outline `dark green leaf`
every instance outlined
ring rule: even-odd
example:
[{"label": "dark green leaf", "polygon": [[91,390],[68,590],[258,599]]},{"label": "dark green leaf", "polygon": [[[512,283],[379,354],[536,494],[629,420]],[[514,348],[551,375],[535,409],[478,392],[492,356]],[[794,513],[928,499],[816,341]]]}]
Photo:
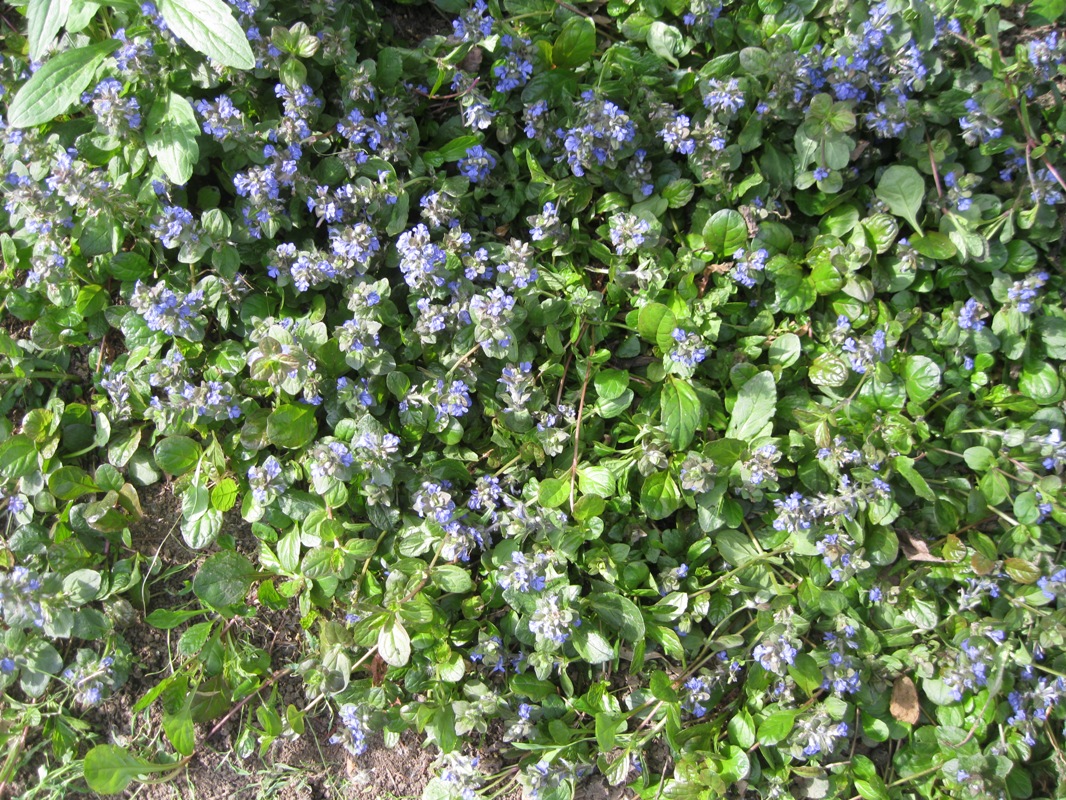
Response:
[{"label": "dark green leaf", "polygon": [[160,769],[141,758],[131,754],[125,749],[116,745],[96,745],[86,754],[83,766],[84,777],[90,789],[101,794],[116,794],[122,791],[133,781]]},{"label": "dark green leaf", "polygon": [[595,51],[596,43],[595,23],[587,17],[570,17],[564,24],[552,48],[552,59],[556,67],[567,69],[574,69],[588,62]]},{"label": "dark green leaf", "polygon": [[66,501],[73,500],[85,494],[94,493],[98,491],[96,484],[88,474],[79,467],[66,466],[58,469],[49,476],[48,483],[49,490],[56,498]]},{"label": "dark green leaf", "polygon": [[648,476],[645,480],[641,490],[640,502],[642,508],[649,518],[656,520],[662,520],[674,513],[681,505],[681,497],[677,486],[672,476],[667,472],[657,472]]},{"label": "dark green leaf", "polygon": [[940,384],[941,372],[939,366],[932,360],[924,356],[914,355],[906,357],[903,366],[903,376],[907,393],[912,402],[923,403],[934,395],[939,388]]},{"label": "dark green leaf", "polygon": [[217,553],[208,558],[199,569],[193,580],[193,591],[202,602],[214,608],[223,608],[237,604],[243,600],[256,576],[256,570],[253,564],[244,556],[234,551],[226,550]]},{"label": "dark green leaf", "polygon": [[784,740],[793,729],[797,711],[777,711],[772,714],[759,725],[757,734],[759,743],[763,745],[775,745]]},{"label": "dark green leaf", "polygon": [[662,426],[674,451],[681,451],[687,448],[692,441],[699,423],[701,407],[699,399],[693,387],[685,381],[670,378],[663,386],[660,399]]},{"label": "dark green leaf", "polygon": [[584,626],[576,628],[572,638],[574,646],[578,653],[587,663],[598,664],[613,660],[615,656],[614,648],[602,635]]},{"label": "dark green leaf", "polygon": [[748,243],[748,227],[742,215],[737,211],[730,209],[721,209],[713,214],[705,226],[703,232],[703,237],[707,247],[716,255],[723,258],[732,257],[737,250],[742,248]]},{"label": "dark green leaf", "polygon": [[547,508],[556,508],[568,501],[570,492],[570,484],[568,480],[564,480],[552,478],[548,478],[540,482],[538,490],[538,500],[541,505]]},{"label": "dark green leaf", "polygon": [[201,446],[193,440],[185,436],[171,436],[159,442],[154,451],[154,457],[157,465],[165,472],[172,475],[182,475],[194,468],[198,461],[202,452]]},{"label": "dark green leaf", "polygon": [[267,423],[267,438],[273,445],[290,449],[297,449],[306,445],[315,437],[318,428],[315,416],[315,407],[311,405],[288,404],[281,406],[271,413]]},{"label": "dark green leaf", "polygon": [[33,440],[24,434],[18,434],[8,439],[0,445],[0,473],[11,480],[23,477],[38,467],[38,453],[37,448]]},{"label": "dark green leaf", "polygon": [[617,631],[623,638],[631,642],[643,641],[645,634],[645,623],[639,607],[630,600],[616,593],[608,593],[599,595],[593,595],[590,602],[600,618],[604,620],[612,629]]}]

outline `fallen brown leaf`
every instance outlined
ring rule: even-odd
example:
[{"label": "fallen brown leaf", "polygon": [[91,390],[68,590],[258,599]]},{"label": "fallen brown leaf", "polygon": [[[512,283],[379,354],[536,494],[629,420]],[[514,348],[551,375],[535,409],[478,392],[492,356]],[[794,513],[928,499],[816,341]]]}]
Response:
[{"label": "fallen brown leaf", "polygon": [[944,559],[934,555],[929,551],[928,544],[923,540],[905,531],[899,531],[899,543],[904,555],[908,560],[913,561],[940,563],[945,563]]},{"label": "fallen brown leaf", "polygon": [[914,681],[906,675],[900,675],[894,683],[890,705],[890,712],[895,719],[912,725],[918,722],[920,714],[920,707],[919,698]]}]

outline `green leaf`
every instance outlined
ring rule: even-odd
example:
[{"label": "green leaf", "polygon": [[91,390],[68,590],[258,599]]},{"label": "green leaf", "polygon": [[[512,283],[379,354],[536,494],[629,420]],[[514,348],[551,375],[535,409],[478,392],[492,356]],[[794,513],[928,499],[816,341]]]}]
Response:
[{"label": "green leaf", "polygon": [[550,696],[557,694],[556,686],[549,681],[537,679],[531,672],[513,675],[510,681],[511,690],[517,695],[529,698],[536,702],[540,702]]},{"label": "green leaf", "polygon": [[160,608],[152,611],[145,619],[149,624],[161,630],[171,630],[178,627],[183,624],[188,620],[204,614],[204,610],[173,610]]},{"label": "green leaf", "polygon": [[661,520],[673,514],[682,504],[681,496],[673,477],[666,471],[651,474],[645,480],[642,486],[640,500],[641,506],[647,516],[654,520]]},{"label": "green leaf", "polygon": [[315,406],[309,405],[286,404],[278,408],[270,414],[267,423],[267,438],[274,445],[290,449],[297,449],[306,445],[315,437],[318,428],[315,416]]},{"label": "green leaf", "polygon": [[569,481],[553,478],[548,478],[540,482],[538,490],[538,501],[544,508],[555,508],[564,504],[569,498],[570,486]]},{"label": "green leaf", "polygon": [[949,237],[942,233],[933,231],[927,234],[913,236],[908,239],[912,248],[919,253],[935,260],[947,260],[955,256],[958,251],[956,247]]},{"label": "green leaf", "polygon": [[784,740],[793,729],[797,711],[777,711],[771,715],[758,726],[757,738],[761,745],[774,745]]},{"label": "green leaf", "polygon": [[973,446],[966,449],[963,454],[965,462],[970,469],[979,472],[985,472],[992,468],[996,463],[996,456],[989,448],[982,446]]},{"label": "green leaf", "polygon": [[385,624],[379,633],[378,642],[378,651],[382,659],[387,664],[394,667],[401,667],[406,665],[410,659],[411,649],[411,641],[408,633],[398,618],[394,618]]},{"label": "green leaf", "polygon": [[765,371],[756,374],[741,387],[736,400],[725,436],[749,443],[771,435],[777,401],[776,384],[772,373]]},{"label": "green leaf", "polygon": [[65,466],[58,469],[49,476],[48,483],[49,491],[58,499],[66,501],[73,500],[85,494],[94,493],[98,490],[96,485],[87,473],[79,467]]},{"label": "green leaf", "polygon": [[606,499],[612,497],[615,492],[615,481],[613,475],[606,467],[598,466],[587,466],[578,469],[578,488],[584,494]]},{"label": "green leaf", "polygon": [[1046,362],[1027,362],[1023,368],[1018,383],[1019,392],[1024,396],[1031,399],[1040,405],[1050,405],[1060,402],[1063,396],[1062,384],[1055,366]]},{"label": "green leaf", "polygon": [[446,161],[456,161],[465,157],[468,150],[481,142],[481,137],[473,135],[465,135],[454,139],[439,149],[440,156]]},{"label": "green leaf", "polygon": [[158,8],[170,29],[191,47],[225,66],[249,70],[255,67],[255,59],[245,33],[223,0],[159,0]]},{"label": "green leaf", "polygon": [[253,564],[244,556],[234,551],[226,550],[210,556],[201,566],[194,577],[192,587],[195,594],[204,603],[214,608],[223,608],[237,604],[243,600],[256,576],[257,572]]},{"label": "green leaf", "polygon": [[183,538],[191,549],[204,549],[216,541],[221,532],[223,519],[222,512],[214,508],[207,508],[203,514],[192,519],[184,520],[181,527]]},{"label": "green leaf", "polygon": [[596,45],[596,36],[595,25],[592,20],[587,17],[572,17],[565,22],[552,48],[552,61],[556,67],[567,69],[574,69],[588,62],[595,51]]},{"label": "green leaf", "polygon": [[602,752],[607,753],[613,748],[618,734],[624,731],[627,725],[625,715],[602,711],[595,714],[595,734],[597,742]]},{"label": "green leaf", "polygon": [[457,565],[446,564],[435,567],[431,575],[431,582],[446,592],[457,593],[465,593],[471,590],[473,583],[467,570]]},{"label": "green leaf", "polygon": [[675,67],[680,66],[677,58],[686,54],[691,48],[686,45],[685,38],[679,29],[675,27],[656,20],[650,26],[647,33],[647,43],[652,52]]},{"label": "green leaf", "polygon": [[164,96],[157,98],[149,111],[145,133],[145,140],[149,153],[159,161],[160,166],[172,182],[180,185],[188,182],[199,157],[197,139],[200,129],[193,108],[186,98],[173,92],[169,92]]},{"label": "green leaf", "polygon": [[64,113],[80,99],[82,92],[89,86],[98,66],[121,44],[116,40],[110,40],[69,50],[55,56],[40,68],[19,90],[13,99],[8,110],[8,124],[14,128],[27,128],[47,122]]},{"label": "green leaf", "polygon": [[607,593],[592,596],[590,603],[597,613],[599,617],[605,621],[625,639],[632,642],[642,641],[645,636],[645,622],[639,607],[630,600],[616,593]]},{"label": "green leaf", "polygon": [[695,390],[688,382],[671,378],[664,385],[660,396],[661,420],[669,442],[675,451],[682,451],[692,442],[700,419],[701,404]]},{"label": "green leaf", "polygon": [[621,396],[625,393],[629,385],[629,373],[623,370],[610,369],[597,372],[593,380],[599,398],[603,400],[612,400]]},{"label": "green leaf", "polygon": [[936,502],[936,496],[931,489],[925,479],[914,467],[914,460],[905,456],[897,456],[893,461],[894,468],[910,485],[917,495],[923,499]]},{"label": "green leaf", "polygon": [[593,664],[604,663],[615,659],[615,651],[609,642],[600,634],[593,630],[589,630],[585,627],[578,627],[574,632],[572,640],[575,648],[580,656],[588,663]]},{"label": "green leaf", "polygon": [[883,780],[875,774],[864,778],[857,778],[854,782],[855,788],[859,795],[866,800],[890,800],[890,796],[885,785]]},{"label": "green leaf", "polygon": [[941,377],[941,370],[935,362],[924,356],[915,355],[906,357],[903,366],[903,376],[908,397],[914,402],[923,403],[934,395],[939,388]]},{"label": "green leaf", "polygon": [[848,380],[850,373],[847,362],[838,355],[831,353],[823,353],[813,360],[808,373],[811,382],[817,385],[831,387],[838,387],[844,385]]},{"label": "green leaf", "polygon": [[94,600],[99,594],[102,583],[102,577],[99,572],[89,569],[79,569],[65,576],[63,580],[63,591],[72,605],[79,606]]},{"label": "green leaf", "polygon": [[795,333],[784,333],[773,341],[768,349],[768,360],[771,365],[786,368],[792,366],[800,357],[802,351],[800,339]]},{"label": "green leaf", "polygon": [[178,642],[178,652],[185,657],[192,657],[200,653],[207,641],[214,626],[214,621],[204,621],[190,626],[181,636]]},{"label": "green leaf", "polygon": [[739,567],[746,565],[761,555],[760,550],[743,534],[737,530],[720,530],[714,537],[714,544],[725,561],[733,565]]},{"label": "green leaf", "polygon": [[32,61],[40,60],[47,46],[51,44],[56,35],[66,22],[72,0],[29,0],[26,12],[28,19],[29,54]]},{"label": "green leaf", "polygon": [[84,777],[90,789],[101,794],[116,794],[122,791],[134,780],[154,772],[162,771],[168,767],[153,764],[129,753],[126,749],[115,745],[97,745],[86,754],[83,766]]},{"label": "green leaf", "polygon": [[756,729],[752,718],[749,712],[745,709],[741,709],[740,712],[731,717],[727,725],[731,741],[743,748],[751,748],[754,744],[756,740]]},{"label": "green leaf", "polygon": [[236,482],[230,478],[223,478],[211,491],[211,503],[212,507],[220,512],[224,512],[228,511],[234,507],[238,494],[238,488]]},{"label": "green leaf", "polygon": [[667,674],[661,670],[653,671],[650,681],[649,688],[653,696],[658,700],[666,702],[676,702],[678,698],[677,690],[674,688],[673,683]]},{"label": "green leaf", "polygon": [[1036,16],[1038,24],[1054,24],[1056,20],[1060,20],[1064,13],[1066,13],[1066,0],[1036,0],[1028,6],[1028,14],[1032,16]]},{"label": "green leaf", "polygon": [[748,241],[748,227],[742,215],[737,211],[730,209],[721,209],[713,214],[706,224],[703,230],[703,236],[707,247],[716,255],[722,257],[730,257],[739,249],[745,246]]},{"label": "green leaf", "polygon": [[188,756],[192,754],[195,748],[195,729],[189,706],[183,706],[176,714],[163,713],[162,722],[165,735],[178,753],[184,756]]},{"label": "green leaf", "polygon": [[183,475],[195,467],[202,453],[202,448],[198,443],[186,436],[171,436],[158,443],[153,454],[157,465],[166,473],[177,476]]},{"label": "green leaf", "polygon": [[647,341],[658,344],[664,333],[668,338],[676,327],[676,319],[672,311],[666,306],[660,303],[650,303],[641,308],[638,317],[637,329],[641,337]]},{"label": "green leaf", "polygon": [[924,180],[919,172],[911,166],[892,165],[882,174],[875,191],[877,197],[885,203],[894,214],[908,221],[919,235],[924,235],[917,219],[917,214],[923,204],[926,190]]},{"label": "green leaf", "polygon": [[24,434],[17,434],[0,445],[0,474],[9,479],[21,478],[37,468],[38,464],[38,453],[37,448],[33,440]]}]

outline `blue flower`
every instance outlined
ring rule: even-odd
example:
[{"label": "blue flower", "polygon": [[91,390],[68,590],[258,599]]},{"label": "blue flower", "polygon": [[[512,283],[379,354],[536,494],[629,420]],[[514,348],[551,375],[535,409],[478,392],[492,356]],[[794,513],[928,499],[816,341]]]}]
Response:
[{"label": "blue flower", "polygon": [[329,739],[329,744],[340,744],[351,754],[357,756],[364,754],[368,748],[366,723],[364,714],[359,707],[352,704],[343,704],[340,709],[340,717],[344,728]]},{"label": "blue flower", "polygon": [[738,78],[731,78],[726,81],[715,79],[709,80],[705,85],[705,92],[703,96],[703,103],[706,108],[716,114],[729,115],[736,113],[745,105],[744,92],[740,87]]},{"label": "blue flower", "polygon": [[671,335],[677,346],[669,354],[669,359],[685,370],[694,370],[698,364],[705,360],[707,353],[707,349],[701,337],[697,333],[686,331],[681,328],[675,328]]},{"label": "blue flower", "polygon": [[465,157],[459,159],[458,166],[459,172],[466,177],[473,183],[478,183],[487,179],[492,169],[496,166],[497,162],[494,156],[484,149],[482,145],[475,145],[467,150]]},{"label": "blue flower", "polygon": [[494,20],[489,11],[485,0],[475,0],[473,7],[464,12],[461,16],[452,23],[455,36],[462,42],[476,42],[491,35],[494,24]]},{"label": "blue flower", "polygon": [[969,298],[959,311],[957,317],[957,325],[962,329],[977,331],[981,330],[985,324],[980,318],[983,314],[983,307],[975,298]]}]

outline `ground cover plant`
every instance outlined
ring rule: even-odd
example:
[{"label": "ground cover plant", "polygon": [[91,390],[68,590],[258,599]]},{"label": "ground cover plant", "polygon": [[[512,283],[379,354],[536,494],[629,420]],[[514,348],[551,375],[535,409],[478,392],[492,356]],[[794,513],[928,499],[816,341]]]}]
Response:
[{"label": "ground cover plant", "polygon": [[[370,2],[27,0],[3,11],[0,392],[2,786],[32,768],[104,794],[180,771],[218,727],[231,724],[239,758],[263,757],[322,717],[353,759],[413,728],[440,757],[425,796],[566,798],[593,772],[644,797],[1040,798],[1066,793],[1063,508],[1066,317],[1062,305],[1066,43],[1062,0],[1016,6],[979,0],[866,3],[781,0],[439,1],[452,27],[419,43],[390,40]],[[122,630],[139,618],[175,636],[168,669],[131,700],[133,713],[154,713],[165,738],[108,739],[86,716],[123,695],[135,658]],[[164,577],[154,552],[134,533],[146,492],[162,484],[180,500],[179,536],[201,556],[179,576],[185,591],[149,592]],[[280,662],[248,635],[258,615],[292,610],[301,656]],[[470,737],[489,732],[507,746],[493,770],[476,759]],[[285,703],[276,686],[296,675],[306,696]]]}]

